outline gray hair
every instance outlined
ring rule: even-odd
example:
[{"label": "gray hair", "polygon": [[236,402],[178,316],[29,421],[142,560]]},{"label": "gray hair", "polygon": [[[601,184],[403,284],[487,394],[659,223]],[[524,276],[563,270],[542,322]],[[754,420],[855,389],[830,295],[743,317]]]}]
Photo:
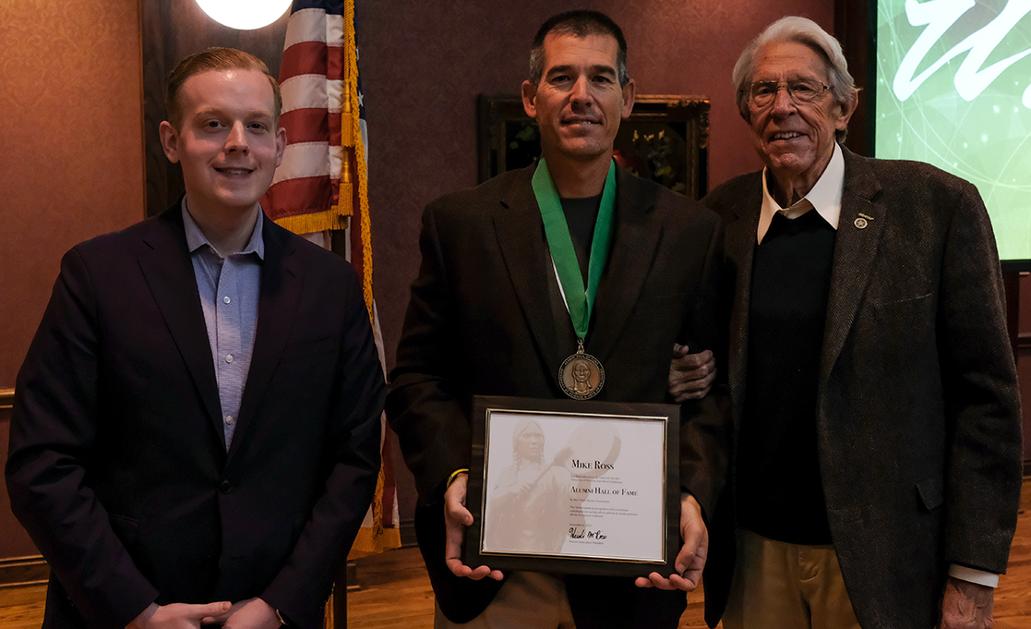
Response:
[{"label": "gray hair", "polygon": [[[746,121],[750,119],[748,107],[749,85],[753,77],[755,55],[760,49],[769,44],[784,42],[795,42],[808,46],[823,58],[827,66],[830,91],[837,102],[847,109],[855,100],[859,92],[849,71],[840,43],[812,20],[797,16],[786,16],[772,23],[750,42],[741,54],[734,67],[732,74],[732,82],[735,88],[738,107],[741,115]],[[840,130],[838,140],[843,140],[845,132]]]}]

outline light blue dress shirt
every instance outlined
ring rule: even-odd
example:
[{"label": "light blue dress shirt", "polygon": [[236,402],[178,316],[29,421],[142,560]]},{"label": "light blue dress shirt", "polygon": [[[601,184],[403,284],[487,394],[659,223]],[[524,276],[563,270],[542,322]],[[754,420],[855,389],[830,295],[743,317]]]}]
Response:
[{"label": "light blue dress shirt", "polygon": [[259,210],[250,239],[241,251],[225,255],[215,249],[190,215],[185,198],[181,204],[186,240],[194,271],[214,366],[221,407],[225,446],[228,451],[234,434],[252,355],[257,324],[260,289],[261,265],[264,258],[264,244],[262,236],[263,212]]}]

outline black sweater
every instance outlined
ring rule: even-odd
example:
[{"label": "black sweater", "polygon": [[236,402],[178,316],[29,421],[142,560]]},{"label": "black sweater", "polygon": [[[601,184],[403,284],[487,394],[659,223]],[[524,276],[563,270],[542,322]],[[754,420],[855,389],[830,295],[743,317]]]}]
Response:
[{"label": "black sweater", "polygon": [[768,538],[798,544],[830,544],[830,539],[817,450],[816,407],[820,355],[834,246],[835,230],[814,209],[793,221],[778,213],[754,255],[749,318],[750,323],[745,411],[741,426],[737,485],[741,525]]}]

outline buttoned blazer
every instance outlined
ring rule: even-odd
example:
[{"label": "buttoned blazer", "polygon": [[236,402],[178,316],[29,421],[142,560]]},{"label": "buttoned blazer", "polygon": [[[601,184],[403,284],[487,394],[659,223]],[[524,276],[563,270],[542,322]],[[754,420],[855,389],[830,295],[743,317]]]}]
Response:
[{"label": "buttoned blazer", "polygon": [[[453,620],[461,623],[480,614],[499,587],[495,582],[458,579],[445,569],[442,500],[445,481],[454,470],[469,467],[471,447],[470,399],[474,394],[564,398],[555,378],[562,360],[576,350],[576,340],[559,296],[540,216],[530,183],[533,167],[503,174],[476,188],[443,197],[427,206],[422,219],[421,266],[412,289],[387,403],[388,415],[415,478],[420,498],[416,516],[417,533],[440,607]],[[720,327],[715,303],[722,237],[718,217],[694,202],[619,170],[612,247],[598,293],[585,348],[601,360],[608,374],[599,400],[665,402],[671,346],[678,340],[699,347],[715,347]],[[629,579],[569,578],[565,582],[578,626],[656,626],[666,618],[677,618],[684,605],[684,595],[636,590]],[[725,464],[725,416],[714,399],[683,406],[681,481],[707,507],[719,492]]]},{"label": "buttoned blazer", "polygon": [[[851,601],[862,627],[922,627],[934,625],[949,563],[995,572],[1004,572],[1015,526],[1021,476],[1020,410],[1014,362],[1006,327],[1004,293],[997,250],[986,210],[974,186],[924,163],[863,158],[844,149],[845,174],[840,221],[837,229],[819,373],[817,408],[817,446],[830,529]],[[746,398],[751,274],[761,200],[761,173],[752,173],[727,182],[704,200],[725,219],[725,247],[732,307],[729,338],[729,381],[736,428]],[[733,567],[733,518],[720,516],[705,581],[708,624],[713,626],[723,610]]]},{"label": "buttoned blazer", "polygon": [[178,204],[156,218],[76,246],[64,256],[50,302],[18,377],[6,472],[12,507],[53,569],[44,627],[123,627],[150,603],[233,601],[260,595],[298,627],[320,627],[333,573],[346,554],[369,505],[378,472],[383,379],[359,285],[348,263],[265,220],[256,338],[234,439],[226,452],[213,362]]}]

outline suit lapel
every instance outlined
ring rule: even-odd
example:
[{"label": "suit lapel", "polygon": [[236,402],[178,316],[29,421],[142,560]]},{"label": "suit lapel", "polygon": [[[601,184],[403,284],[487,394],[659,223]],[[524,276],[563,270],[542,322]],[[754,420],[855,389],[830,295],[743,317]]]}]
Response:
[{"label": "suit lapel", "polygon": [[293,246],[286,231],[267,219],[263,222],[263,236],[265,247],[265,258],[262,264],[257,326],[252,357],[242,398],[238,422],[228,454],[227,466],[254,428],[258,409],[296,321],[294,316],[301,292],[302,279],[294,264]]},{"label": "suit lapel", "polygon": [[192,379],[219,440],[224,444],[220,404],[209,342],[197,287],[196,278],[186,243],[180,205],[177,204],[150,222],[151,228],[144,236],[144,247],[138,260],[148,286]]},{"label": "suit lapel", "polygon": [[553,273],[550,256],[545,242],[539,210],[530,185],[531,167],[525,171],[503,195],[500,204],[503,209],[495,213],[493,222],[500,252],[527,324],[536,342],[539,354],[548,370],[557,370],[562,359],[561,350],[557,345],[555,331],[556,323],[552,314],[547,274]]},{"label": "suit lapel", "polygon": [[733,290],[730,322],[728,359],[729,367],[728,381],[734,403],[734,418],[740,418],[744,409],[745,382],[748,358],[748,339],[750,302],[749,298],[752,279],[753,262],[762,197],[760,174],[751,181],[744,195],[737,198],[736,203],[729,211],[729,218],[725,225],[725,253],[733,268]]},{"label": "suit lapel", "polygon": [[619,168],[617,174],[617,197],[611,249],[596,299],[586,345],[587,352],[595,354],[604,364],[610,356],[637,301],[656,256],[661,235],[661,223],[651,219],[651,211],[656,203],[654,191],[642,186],[638,180]]},{"label": "suit lapel", "polygon": [[845,168],[841,213],[836,236],[821,360],[820,377],[821,384],[826,381],[841,351],[855,318],[859,303],[870,278],[870,271],[886,220],[884,207],[874,201],[880,190],[880,185],[864,160],[844,148]]},{"label": "suit lapel", "polygon": [[[620,169],[618,173],[614,233],[610,254],[596,300],[585,348],[605,363],[632,311],[654,261],[661,235],[661,225],[649,218],[655,203],[654,194]],[[555,322],[550,306],[547,275],[554,273],[541,222],[539,210],[530,185],[531,167],[505,194],[500,204],[508,210],[496,213],[494,221],[498,242],[509,276],[541,355],[549,368],[556,368],[573,349],[560,347],[555,326],[572,325],[567,322]]]}]

